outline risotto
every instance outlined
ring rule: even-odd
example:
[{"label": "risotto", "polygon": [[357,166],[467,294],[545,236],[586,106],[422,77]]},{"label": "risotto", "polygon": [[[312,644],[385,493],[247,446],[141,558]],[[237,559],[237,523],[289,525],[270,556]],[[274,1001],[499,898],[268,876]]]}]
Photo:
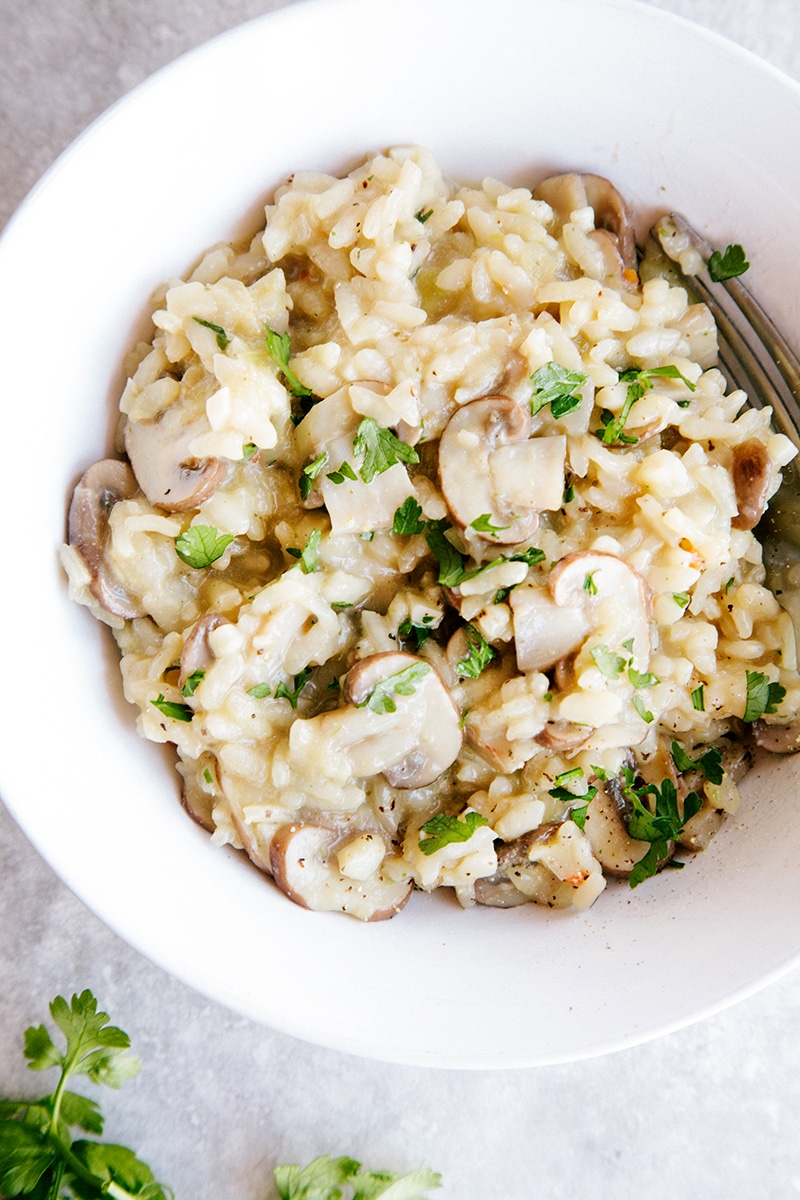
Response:
[{"label": "risotto", "polygon": [[[124,689],[144,737],[176,746],[184,806],[218,843],[243,849],[295,903],[375,921],[398,913],[414,889],[452,888],[461,903],[588,908],[615,875],[634,886],[703,847],[740,802],[737,786],[755,743],[767,744],[799,714],[800,688],[793,622],[766,583],[756,526],[795,449],[717,370],[715,323],[664,268],[637,254],[630,213],[611,183],[591,174],[552,177],[531,190],[487,179],[479,186],[454,186],[425,149],[403,146],[373,158],[344,178],[300,172],[277,190],[263,228],[249,245],[212,247],[187,279],[172,281],[154,296],[152,340],[132,351],[120,407],[119,458],[94,464],[75,488],[63,557],[72,595],[111,627],[120,649]],[[687,249],[672,235],[667,248],[691,272]]]}]

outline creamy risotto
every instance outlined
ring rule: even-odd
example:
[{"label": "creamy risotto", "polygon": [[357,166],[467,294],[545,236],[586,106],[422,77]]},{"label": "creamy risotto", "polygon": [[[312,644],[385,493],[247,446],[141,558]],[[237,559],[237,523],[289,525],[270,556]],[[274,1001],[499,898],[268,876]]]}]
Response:
[{"label": "creamy risotto", "polygon": [[[708,310],[637,250],[627,205],[607,180],[577,173],[549,179],[530,190],[487,179],[475,187],[452,184],[424,149],[401,147],[376,156],[344,178],[303,171],[277,190],[263,229],[248,246],[214,246],[186,280],[173,280],[154,297],[154,336],[132,353],[121,403],[120,458],[92,465],[75,489],[63,557],[73,596],[111,626],[120,648],[124,688],[145,738],[176,745],[185,807],[218,843],[241,848],[298,904],[374,920],[395,915],[414,889],[452,888],[462,904],[590,906],[614,875],[635,885],[703,848],[738,802],[752,742],[766,743],[798,716],[800,690],[793,623],[766,583],[755,527],[795,450],[716,368],[716,331]],[[673,236],[669,251],[691,271],[687,249]]]}]

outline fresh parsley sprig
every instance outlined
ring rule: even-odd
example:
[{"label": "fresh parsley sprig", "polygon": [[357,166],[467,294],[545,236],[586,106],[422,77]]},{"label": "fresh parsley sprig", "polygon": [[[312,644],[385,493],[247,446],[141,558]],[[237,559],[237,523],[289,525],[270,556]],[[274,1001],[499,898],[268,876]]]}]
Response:
[{"label": "fresh parsley sprig", "polygon": [[56,1200],[69,1197],[78,1200],[99,1200],[106,1196],[118,1200],[168,1200],[172,1191],[156,1181],[150,1168],[126,1147],[72,1135],[74,1130],[95,1135],[103,1134],[104,1121],[97,1102],[67,1089],[71,1077],[84,1075],[94,1084],[118,1088],[139,1071],[139,1060],[127,1053],[130,1043],[128,1035],[110,1023],[107,1013],[98,1010],[96,997],[87,989],[67,1001],[58,995],[50,1005],[50,1014],[66,1042],[63,1050],[58,1047],[44,1024],[26,1029],[23,1048],[30,1069],[40,1071],[59,1068],[60,1076],[53,1092],[35,1101],[8,1101],[0,1105],[0,1194],[16,1199],[29,1195],[36,1200]]},{"label": "fresh parsley sprig", "polygon": [[463,820],[457,816],[450,816],[439,813],[420,826],[420,833],[427,835],[419,840],[419,848],[427,857],[450,844],[468,841],[477,829],[488,824],[487,818],[474,811],[468,811],[463,814]]},{"label": "fresh parsley sprig", "polygon": [[467,654],[456,663],[456,674],[460,677],[478,678],[484,670],[495,657],[496,651],[483,637],[478,629],[470,623],[466,623],[463,628],[467,639]]},{"label": "fresh parsley sprig", "polygon": [[584,373],[570,371],[558,363],[551,361],[536,371],[531,377],[533,388],[531,403],[531,414],[535,415],[549,404],[552,416],[556,419],[563,417],[578,407],[582,400],[580,390],[588,380]]},{"label": "fresh parsley sprig", "polygon": [[283,375],[289,392],[294,398],[315,398],[313,392],[299,381],[289,367],[291,352],[290,337],[288,333],[281,335],[267,326],[265,330],[265,342],[267,351]]},{"label": "fresh parsley sprig", "polygon": [[213,526],[200,524],[191,526],[174,540],[176,552],[183,562],[194,569],[202,569],[211,565],[221,557],[229,544],[235,539],[232,534],[222,534]]},{"label": "fresh parsley sprig", "polygon": [[633,405],[638,400],[654,387],[653,379],[660,378],[680,379],[693,393],[696,389],[695,385],[682,374],[673,364],[660,367],[645,369],[630,368],[620,372],[619,381],[627,383],[626,398],[620,411],[616,417],[604,410],[600,417],[604,428],[595,431],[595,435],[606,445],[612,445],[617,442],[632,444],[639,440],[622,433]]},{"label": "fresh parsley sprig", "polygon": [[743,248],[740,244],[733,244],[727,246],[724,252],[714,251],[708,259],[707,266],[710,277],[715,282],[721,282],[744,274],[750,266]]},{"label": "fresh parsley sprig", "polygon": [[750,723],[758,719],[763,715],[775,713],[785,697],[786,689],[778,683],[770,681],[765,674],[746,670],[746,703],[743,719],[745,723]]},{"label": "fresh parsley sprig", "polygon": [[[677,788],[671,779],[665,779],[660,786],[651,783],[635,790],[631,786],[625,787],[625,793],[630,800],[633,808],[628,824],[628,830],[631,837],[637,840],[650,842],[650,847],[641,860],[636,863],[628,878],[633,889],[646,879],[655,875],[660,864],[669,858],[669,843],[678,837],[686,824],[702,807],[702,801],[695,791],[689,792],[683,802],[683,814],[679,810]],[[644,805],[642,799],[650,794],[655,799],[654,812]]]},{"label": "fresh parsley sprig", "polygon": [[348,1157],[332,1158],[326,1155],[314,1160],[304,1168],[294,1165],[276,1167],[273,1173],[280,1200],[341,1200],[344,1195],[342,1188],[352,1189],[346,1193],[353,1200],[378,1200],[383,1197],[387,1200],[426,1200],[425,1192],[441,1186],[441,1176],[424,1167],[402,1176],[390,1171],[362,1171],[360,1162]]},{"label": "fresh parsley sprig", "polygon": [[364,417],[360,423],[353,441],[353,451],[364,458],[358,472],[364,482],[368,484],[378,475],[398,463],[415,464],[419,462],[419,457],[415,449],[397,437],[390,429],[380,426],[373,418]]}]

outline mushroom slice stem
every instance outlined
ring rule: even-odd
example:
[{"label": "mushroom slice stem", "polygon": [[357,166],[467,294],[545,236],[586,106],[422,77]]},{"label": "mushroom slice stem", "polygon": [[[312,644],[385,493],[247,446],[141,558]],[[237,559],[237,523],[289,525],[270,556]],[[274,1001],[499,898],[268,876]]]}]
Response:
[{"label": "mushroom slice stem", "polygon": [[456,411],[446,426],[439,443],[439,474],[442,491],[455,522],[463,529],[469,529],[479,538],[490,543],[515,544],[528,540],[538,528],[540,510],[559,508],[563,498],[565,439],[560,436],[530,440],[531,414],[507,396],[492,396],[472,401]]},{"label": "mushroom slice stem", "polygon": [[178,404],[166,410],[154,421],[128,422],[125,433],[125,444],[138,483],[151,505],[173,512],[181,512],[196,508],[211,496],[225,480],[228,468],[225,460],[214,458],[197,459],[190,451],[190,444],[200,433],[207,432],[207,422],[203,418],[186,424],[186,415]]},{"label": "mushroom slice stem", "polygon": [[411,879],[391,880],[379,870],[366,880],[360,880],[344,875],[338,866],[335,849],[342,836],[339,832],[317,825],[283,825],[275,832],[270,849],[270,865],[276,884],[297,905],[315,911],[340,911],[364,921],[374,922],[391,918],[403,908],[409,898],[413,885]]},{"label": "mushroom slice stem", "polygon": [[555,234],[559,233],[574,211],[589,206],[594,210],[596,229],[608,231],[613,237],[625,269],[636,270],[636,242],[633,221],[627,204],[617,189],[604,177],[589,173],[580,174],[574,172],[549,177],[541,182],[533,191],[534,197],[549,204],[553,210],[556,223]]},{"label": "mushroom slice stem", "polygon": [[738,511],[731,523],[733,528],[741,530],[752,530],[762,516],[766,508],[771,474],[769,454],[763,442],[756,438],[750,438],[733,449],[732,475]]},{"label": "mushroom slice stem", "polygon": [[211,631],[223,624],[229,624],[228,619],[219,613],[206,613],[195,622],[185,641],[180,660],[179,688],[183,688],[188,679],[198,670],[205,671],[215,659],[207,638]]},{"label": "mushroom slice stem", "polygon": [[139,489],[133,472],[127,464],[118,460],[101,460],[88,469],[75,487],[68,515],[68,542],[80,554],[91,576],[89,591],[104,610],[125,619],[131,619],[143,616],[146,610],[115,578],[106,561],[106,550],[110,534],[109,525],[109,513],[116,502],[133,497]]}]

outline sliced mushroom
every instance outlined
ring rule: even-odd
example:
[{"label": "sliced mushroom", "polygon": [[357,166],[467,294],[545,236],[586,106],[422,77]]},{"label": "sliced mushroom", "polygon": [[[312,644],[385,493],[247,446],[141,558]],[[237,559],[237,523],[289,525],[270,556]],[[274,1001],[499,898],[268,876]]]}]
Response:
[{"label": "sliced mushroom", "polygon": [[619,876],[628,876],[636,864],[643,858],[650,848],[650,843],[632,838],[629,834],[623,817],[624,803],[617,780],[609,780],[590,803],[586,815],[584,829],[597,859],[608,874]]},{"label": "sliced mushroom", "polygon": [[442,491],[453,518],[460,527],[491,543],[514,544],[528,540],[538,528],[540,511],[559,509],[563,499],[566,441],[562,435],[530,439],[531,423],[530,413],[506,396],[491,396],[470,402],[456,411],[446,426],[439,443],[439,474]]},{"label": "sliced mushroom", "polygon": [[758,719],[751,724],[750,729],[754,743],[761,748],[771,753],[780,754],[797,753],[800,749],[800,722],[794,722],[786,725],[768,723],[762,719]]},{"label": "sliced mushroom", "polygon": [[542,730],[534,739],[539,745],[558,753],[566,752],[577,748],[589,740],[594,730],[589,727],[562,720],[548,721]]},{"label": "sliced mushroom", "polygon": [[[376,688],[401,672],[416,665],[424,666],[427,672],[414,685],[411,695],[388,693],[401,716],[399,724],[413,732],[413,744],[394,760],[378,768],[391,786],[404,789],[422,787],[434,781],[451,765],[460,751],[463,738],[458,711],[440,676],[426,660],[403,652],[387,652],[362,659],[351,668],[344,680],[343,697],[352,706],[354,712],[382,719],[392,714],[373,713],[366,707]],[[376,772],[355,770],[356,776]]]},{"label": "sliced mushroom", "polygon": [[509,877],[514,870],[529,863],[528,855],[532,845],[542,834],[542,828],[552,831],[556,826],[550,825],[524,834],[508,843],[499,843],[496,848],[498,867],[493,875],[480,878],[475,881],[474,892],[476,902],[482,905],[503,908],[511,907],[530,902],[531,897],[520,891]]},{"label": "sliced mushroom", "polygon": [[547,589],[534,586],[519,586],[512,591],[509,600],[513,615],[517,661],[520,671],[542,670],[552,666],[576,650],[592,630],[613,649],[632,639],[632,663],[638,671],[646,670],[650,654],[650,592],[642,576],[620,558],[603,552],[582,551],[571,554],[560,560],[550,573]]},{"label": "sliced mushroom", "polygon": [[183,807],[195,822],[208,832],[213,833],[215,829],[212,813],[214,805],[214,798],[202,789],[193,775],[187,773],[184,778],[183,786],[181,792],[181,802]]},{"label": "sliced mushroom", "polygon": [[406,904],[413,887],[411,879],[391,880],[379,870],[374,876],[365,881],[348,877],[340,870],[335,855],[336,843],[342,839],[339,832],[314,825],[290,825],[281,826],[273,837],[270,850],[270,865],[276,884],[296,904],[314,911],[341,911],[362,920],[371,922],[389,919],[398,913]]},{"label": "sliced mushroom", "polygon": [[218,458],[197,459],[188,449],[193,440],[209,428],[204,418],[185,424],[185,414],[180,406],[174,404],[153,421],[128,422],[125,433],[125,446],[140,487],[151,504],[171,512],[181,512],[197,507],[210,497],[226,479],[228,467],[226,461]]},{"label": "sliced mushroom", "polygon": [[748,530],[753,529],[762,516],[766,508],[771,474],[770,467],[770,458],[764,443],[756,438],[752,438],[736,446],[733,451],[732,476],[738,509],[738,513],[731,522],[733,529]]},{"label": "sliced mushroom", "polygon": [[637,261],[635,232],[629,208],[618,190],[604,177],[593,174],[567,173],[550,177],[541,182],[533,191],[534,198],[547,202],[553,210],[556,222],[555,234],[559,233],[574,211],[589,206],[594,210],[596,232],[605,231],[612,235],[625,269],[635,270]]},{"label": "sliced mushroom", "polygon": [[183,688],[188,679],[198,670],[206,671],[215,658],[208,641],[208,635],[214,629],[229,622],[227,618],[218,613],[205,613],[192,627],[184,643],[180,661],[179,688]]},{"label": "sliced mushroom", "polygon": [[131,619],[143,616],[145,612],[141,602],[132,597],[114,576],[105,558],[109,535],[109,514],[114,505],[120,500],[132,498],[139,490],[131,467],[119,460],[101,460],[88,469],[80,479],[74,491],[68,514],[68,542],[81,556],[91,576],[89,590],[104,610],[125,619]]}]

